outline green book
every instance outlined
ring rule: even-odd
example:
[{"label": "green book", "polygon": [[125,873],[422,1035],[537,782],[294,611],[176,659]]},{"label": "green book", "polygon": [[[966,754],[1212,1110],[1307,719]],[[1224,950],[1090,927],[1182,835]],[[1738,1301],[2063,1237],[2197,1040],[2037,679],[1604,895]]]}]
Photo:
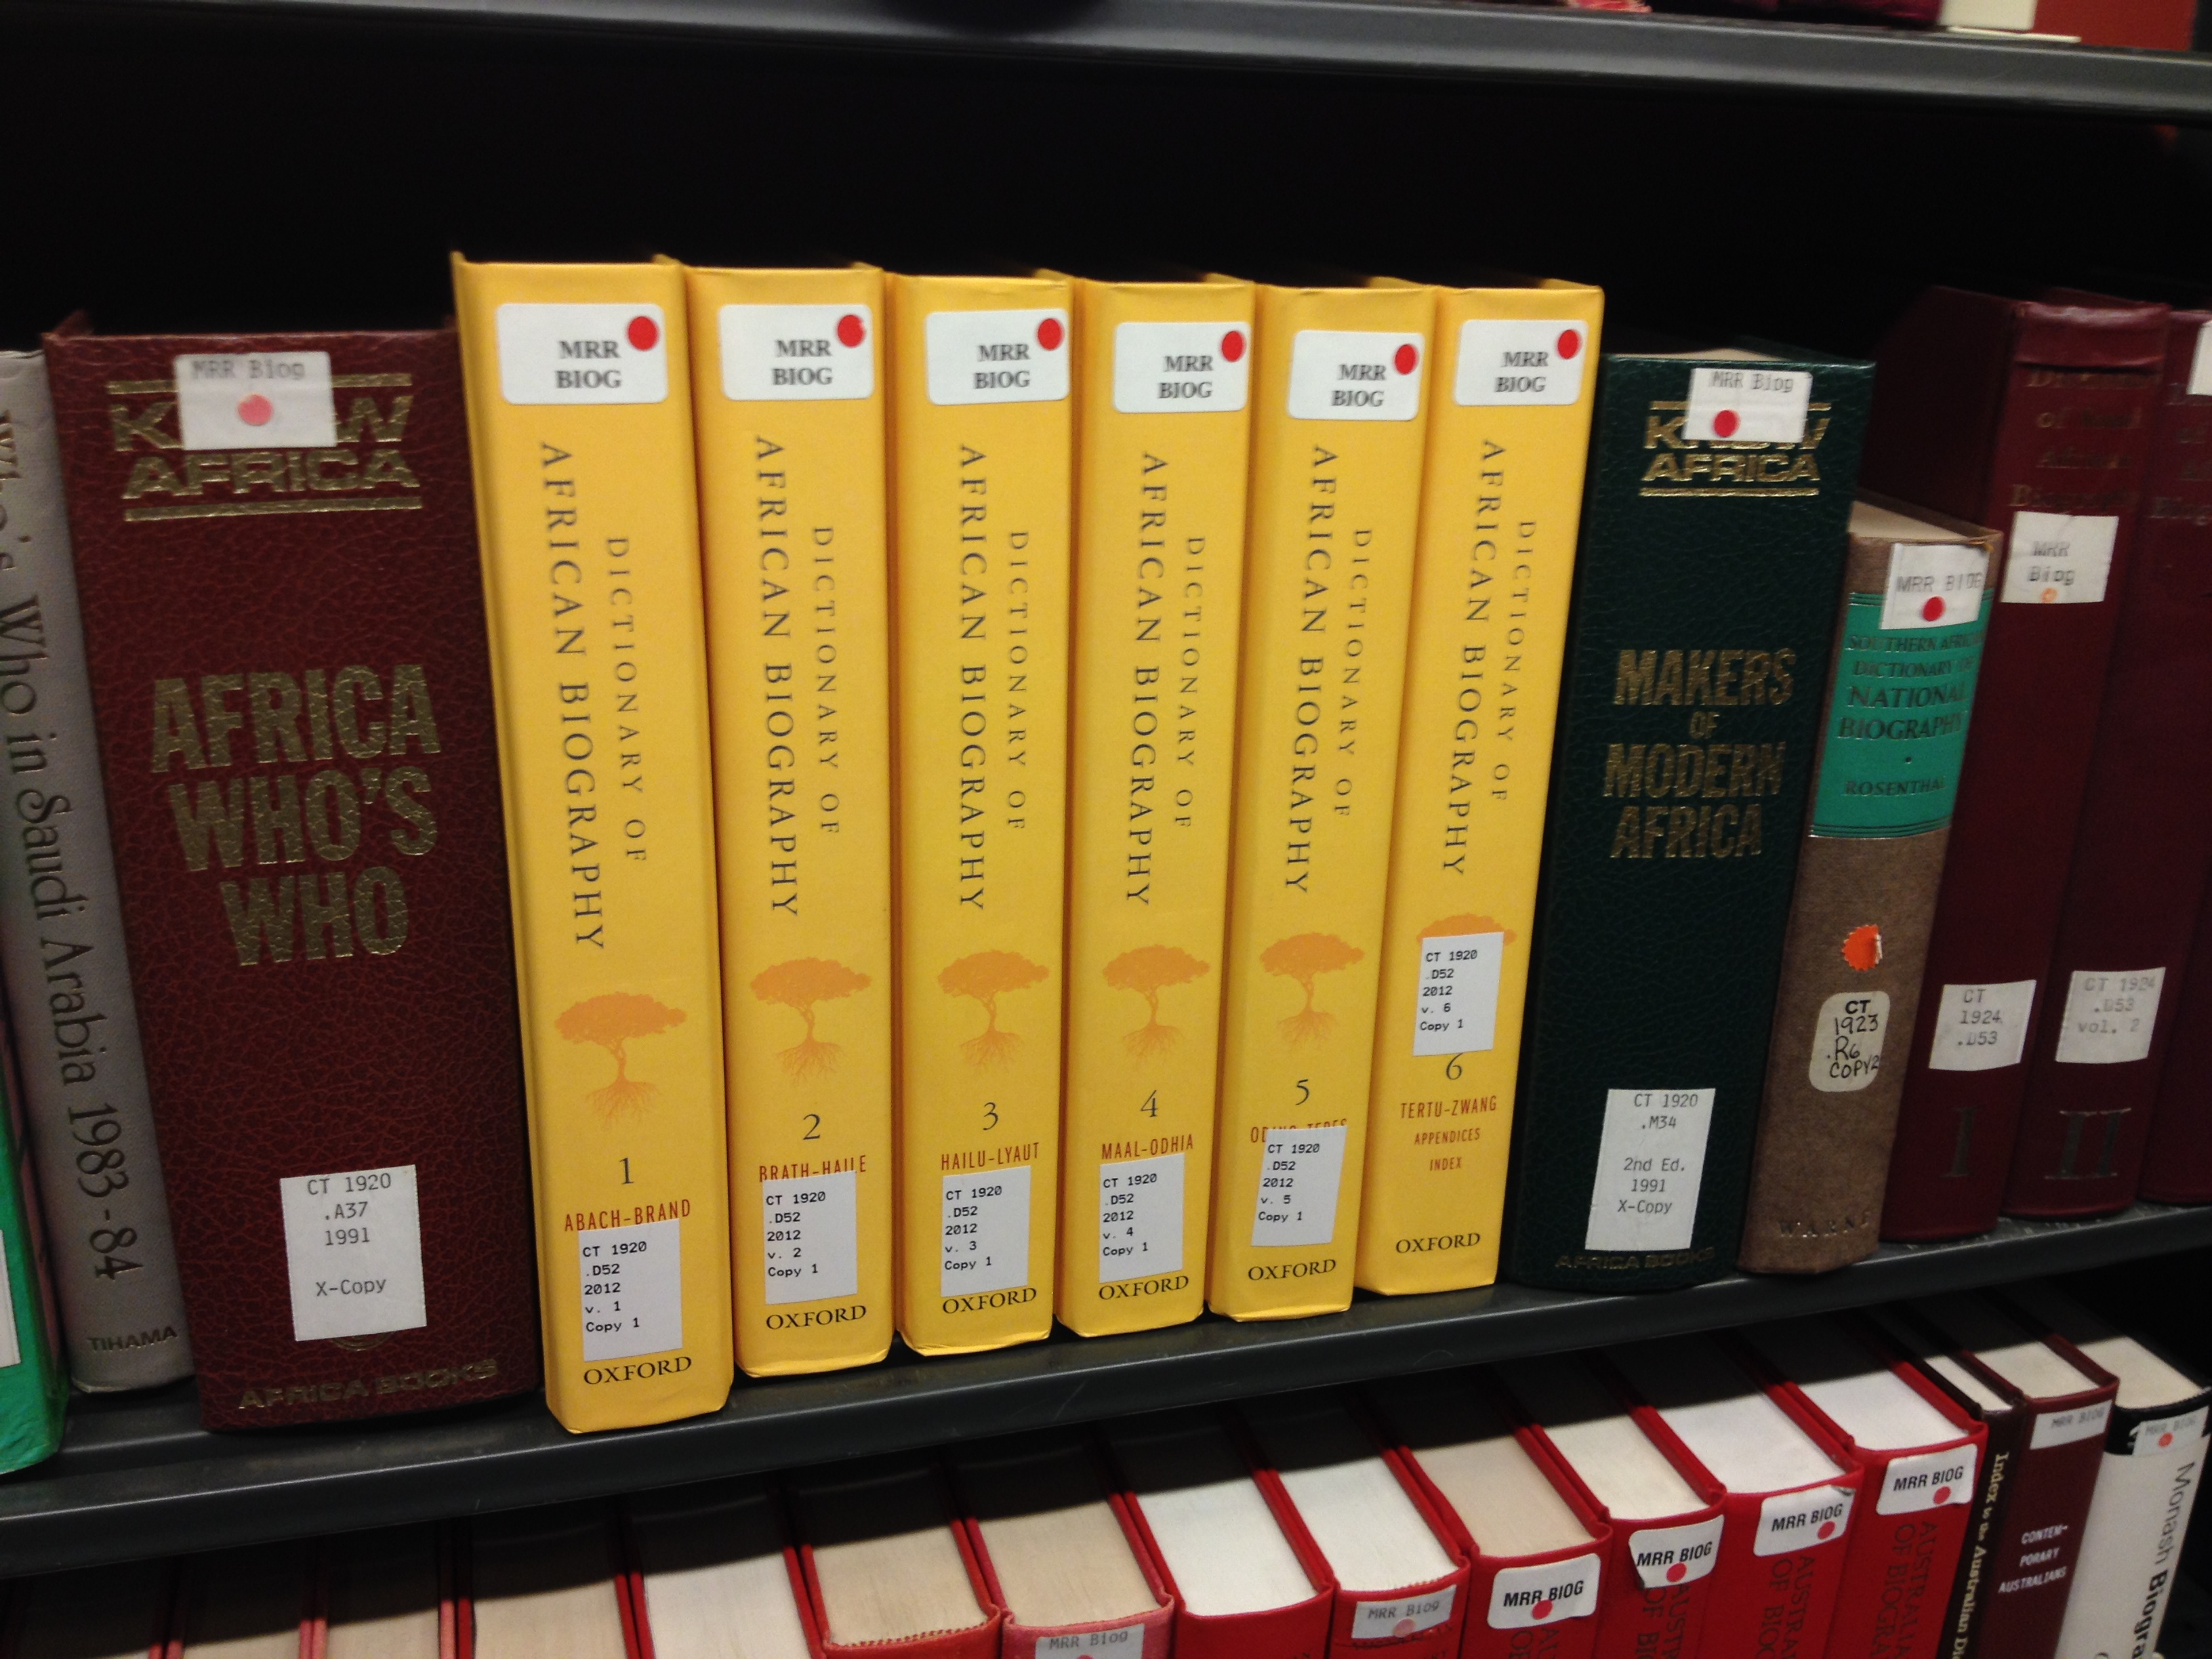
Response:
[{"label": "green book", "polygon": [[1869,362],[1735,350],[1606,356],[1595,427],[1537,925],[1504,1267],[1522,1283],[1574,1289],[1662,1289],[1715,1277],[1733,1266],[1832,644],[1873,373]]},{"label": "green book", "polygon": [[44,1243],[22,1127],[20,1077],[10,1043],[0,1036],[0,1474],[41,1462],[58,1447],[68,1388],[44,1261]]}]

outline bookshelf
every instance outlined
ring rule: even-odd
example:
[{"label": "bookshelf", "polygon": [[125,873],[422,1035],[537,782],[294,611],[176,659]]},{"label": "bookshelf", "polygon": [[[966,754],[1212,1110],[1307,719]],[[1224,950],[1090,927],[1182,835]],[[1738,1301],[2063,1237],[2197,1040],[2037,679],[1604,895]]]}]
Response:
[{"label": "bookshelf", "polygon": [[2002,1223],[1994,1234],[1951,1243],[1885,1247],[1873,1260],[1805,1280],[1736,1275],[1687,1291],[1638,1297],[1583,1295],[1511,1285],[1424,1297],[1361,1298],[1344,1315],[1244,1326],[1212,1317],[1166,1330],[1085,1340],[1057,1330],[1052,1341],[976,1356],[921,1361],[899,1352],[885,1364],[821,1376],[739,1383],[720,1413],[665,1426],[578,1437],[562,1431],[534,1396],[454,1413],[250,1436],[202,1431],[190,1387],[79,1405],[58,1456],[0,1485],[0,1560],[32,1571],[601,1495],[1276,1391],[1713,1328],[2124,1262],[2212,1244],[2212,1209],[2140,1205],[2119,1216],[2089,1223]]},{"label": "bookshelf", "polygon": [[[1842,27],[1580,14],[1444,0],[0,0],[0,50],[25,150],[10,206],[17,255],[0,290],[0,342],[20,344],[79,306],[110,329],[434,324],[450,308],[444,255],[629,258],[659,248],[706,262],[848,252],[884,261],[1138,248],[1249,268],[1299,256],[1414,270],[1477,253],[1604,283],[1616,320],[1731,327],[1861,349],[1902,296],[1931,278],[2014,269],[2087,281],[2096,267],[2212,271],[2212,56],[2109,51]],[[1578,1296],[1516,1287],[1357,1304],[1345,1315],[1276,1325],[1206,1321],[1176,1328],[752,1385],[712,1416],[651,1430],[571,1438],[531,1398],[464,1413],[252,1436],[203,1432],[191,1388],[78,1403],[60,1455],[0,1485],[0,1559],[21,1572],[627,1491],[1043,1425],[1738,1323],[2212,1248],[2212,1211],[2144,1206],[2091,1224],[2005,1224],[1986,1238],[1884,1250],[1871,1261],[1810,1281],[1741,1277],[1660,1297]],[[252,90],[258,119],[211,165],[171,152],[188,86]],[[2069,236],[2054,268],[2053,201]]]}]

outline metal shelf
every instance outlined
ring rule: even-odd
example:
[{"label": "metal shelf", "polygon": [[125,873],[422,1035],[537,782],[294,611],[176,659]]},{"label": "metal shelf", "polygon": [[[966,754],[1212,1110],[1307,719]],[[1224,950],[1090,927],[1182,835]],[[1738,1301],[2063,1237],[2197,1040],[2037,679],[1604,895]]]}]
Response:
[{"label": "metal shelf", "polygon": [[[2212,121],[2212,55],[2081,47],[1856,27],[1569,12],[1457,0],[79,0],[62,9],[81,21],[103,9],[171,20],[316,21],[383,28],[395,24],[915,53],[931,52],[1073,64],[1143,64],[1208,70],[1233,69],[1391,75],[1676,94],[1821,94],[1978,109],[2091,114],[2182,123]],[[53,12],[10,0],[6,9]]]},{"label": "metal shelf", "polygon": [[331,1429],[216,1435],[201,1431],[189,1384],[149,1397],[80,1401],[58,1457],[0,1485],[0,1559],[9,1571],[32,1571],[607,1494],[1170,1407],[1703,1329],[2110,1264],[2212,1243],[2212,1209],[2141,1205],[2118,1217],[2083,1223],[2003,1223],[1992,1235],[1950,1243],[1886,1247],[1871,1261],[1806,1279],[1738,1275],[1683,1291],[1644,1296],[1570,1294],[1511,1285],[1424,1297],[1362,1298],[1340,1316],[1245,1326],[1211,1317],[1174,1329],[1085,1340],[1059,1331],[1049,1342],[970,1357],[923,1361],[907,1355],[860,1371],[739,1385],[719,1413],[659,1427],[578,1437],[562,1432],[534,1397],[474,1411]]}]

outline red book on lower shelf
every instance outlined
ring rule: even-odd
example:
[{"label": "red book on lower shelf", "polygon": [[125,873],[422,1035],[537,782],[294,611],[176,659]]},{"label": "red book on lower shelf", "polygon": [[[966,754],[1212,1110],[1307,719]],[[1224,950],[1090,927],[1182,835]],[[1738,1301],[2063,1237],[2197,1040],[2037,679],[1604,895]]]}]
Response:
[{"label": "red book on lower shelf", "polygon": [[1003,1615],[988,1588],[945,1474],[933,1462],[911,1457],[866,1461],[802,1472],[783,1479],[811,1620],[824,1659],[868,1655],[878,1659],[1000,1659]]},{"label": "red book on lower shelf", "polygon": [[1448,1524],[1471,1567],[1462,1659],[1589,1658],[1595,1650],[1611,1530],[1587,1492],[1561,1468],[1551,1449],[1486,1376],[1431,1373],[1368,1386],[1363,1392],[1402,1462]]},{"label": "red book on lower shelf", "polygon": [[1496,1376],[1561,1464],[1609,1522],[1612,1542],[1602,1571],[1593,1659],[1686,1659],[1698,1653],[1724,1530],[1724,1490],[1650,1407],[1633,1404],[1578,1355],[1518,1360],[1496,1367]]},{"label": "red book on lower shelf", "polygon": [[2046,1218],[2111,1213],[2135,1200],[2212,854],[2212,382],[2192,395],[2199,348],[2212,312],[2172,313],[2153,430],[2145,501],[2136,529],[2062,920],[2047,978],[2049,1007],[2038,1031],[2003,1206],[2008,1213]]},{"label": "red book on lower shelf", "polygon": [[[451,331],[241,337],[103,337],[66,328],[48,343],[123,915],[206,1424],[218,1429],[274,1426],[461,1405],[532,1389],[540,1378],[531,1206],[498,764],[458,345]],[[87,1194],[129,1181],[120,1156],[80,1158]]]},{"label": "red book on lower shelf", "polygon": [[1748,1328],[1741,1334],[1741,1346],[1844,1447],[1863,1470],[1859,1512],[1847,1543],[1826,1659],[1933,1659],[1943,1650],[1944,1611],[1972,1516],[1978,1475],[1986,1449],[1987,1429],[1866,1328],[1850,1322],[1809,1318]]},{"label": "red book on lower shelf", "polygon": [[1607,1351],[1607,1358],[1634,1396],[1649,1405],[1723,1487],[1723,1534],[1698,1652],[1721,1659],[1818,1659],[1826,1650],[1863,1474],[1850,1453],[1802,1404],[1748,1370],[1732,1352],[1711,1339],[1687,1337]]},{"label": "red book on lower shelf", "polygon": [[992,1600],[1003,1610],[1002,1659],[1048,1659],[1053,1653],[1109,1653],[1115,1659],[1167,1659],[1172,1649],[1175,1601],[1136,1527],[1099,1447],[1086,1436],[1061,1431],[955,1447],[948,1454],[949,1466],[979,1571]]},{"label": "red book on lower shelf", "polygon": [[820,1648],[798,1555],[787,1534],[777,1492],[760,1479],[748,1478],[642,1494],[624,1501],[625,1579],[636,1659],[684,1659],[726,1652],[729,1631],[743,1632],[744,1659],[812,1659]]},{"label": "red book on lower shelf", "polygon": [[1176,1603],[1173,1650],[1178,1659],[1322,1659],[1328,1648],[1335,1594],[1327,1568],[1273,1472],[1261,1466],[1240,1422],[1229,1413],[1195,1410],[1119,1421],[1101,1431],[1123,1483],[1132,1520]]},{"label": "red book on lower shelf", "polygon": [[1449,1659],[1461,1652],[1468,1602],[1469,1564],[1437,1505],[1396,1454],[1387,1448],[1348,1396],[1316,1391],[1248,1401],[1238,1407],[1265,1464],[1279,1479],[1299,1522],[1329,1575],[1334,1592],[1328,1648],[1331,1656],[1385,1651],[1394,1659]]},{"label": "red book on lower shelf", "polygon": [[1919,1240],[1969,1235],[1994,1226],[2011,1162],[2033,1030],[2055,994],[2046,981],[2087,784],[2148,452],[2149,422],[2167,345],[2165,306],[2060,305],[1937,287],[1923,292],[1882,342],[1863,472],[1865,484],[1889,496],[2005,532],[2008,546],[1987,637],[1905,1082],[1882,1224],[1884,1237]]}]

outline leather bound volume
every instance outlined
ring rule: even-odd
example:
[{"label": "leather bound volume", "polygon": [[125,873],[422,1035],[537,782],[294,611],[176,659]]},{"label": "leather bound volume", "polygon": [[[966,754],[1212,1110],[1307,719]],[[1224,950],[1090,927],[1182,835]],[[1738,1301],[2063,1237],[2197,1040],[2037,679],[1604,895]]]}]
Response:
[{"label": "leather bound volume", "polygon": [[1717,355],[1609,355],[1604,359],[1555,758],[1505,1241],[1505,1275],[1539,1286],[1620,1290],[1666,1289],[1725,1273],[1735,1257],[1790,895],[1802,842],[1872,367],[1831,358],[1773,358],[1732,349]]},{"label": "leather bound volume", "polygon": [[1961,522],[1933,523],[1903,507],[1863,497],[1855,507],[1836,653],[1815,774],[1810,827],[1799,860],[1739,1262],[1754,1272],[1818,1272],[1874,1253],[1907,1052],[1992,598],[1989,577],[2001,563],[2002,536]]},{"label": "leather bound volume", "polygon": [[458,350],[451,331],[239,337],[101,337],[68,328],[48,341],[118,886],[206,1424],[228,1429],[364,1417],[481,1401],[532,1388],[539,1379],[526,1146],[495,735]]},{"label": "leather bound volume", "polygon": [[1995,1224],[2028,1074],[2024,1061],[2042,1002],[2088,774],[2148,447],[2152,406],[2166,349],[2166,307],[2042,303],[1939,288],[1924,291],[1887,337],[1879,355],[1875,417],[1869,432],[1866,481],[1872,489],[2006,532],[2009,551],[1992,616],[1907,1066],[1882,1228],[1885,1237],[1936,1238],[1982,1232]]},{"label": "leather bound volume", "polygon": [[2142,1165],[2138,1196],[2160,1202],[2193,1203],[2212,1200],[2212,890],[2200,908],[2189,951],[2189,967],[2179,993],[2172,1028]]},{"label": "leather bound volume", "polygon": [[2167,329],[2163,380],[2154,410],[2145,501],[2136,526],[2063,910],[2047,977],[2051,1009],[2037,1032],[2003,1209],[2016,1215],[2070,1216],[2116,1212],[2134,1200],[2212,848],[2212,819],[2203,808],[2212,790],[2212,483],[2203,456],[2212,431],[2212,396],[2189,395],[2199,337],[2212,315],[2177,311]]}]

